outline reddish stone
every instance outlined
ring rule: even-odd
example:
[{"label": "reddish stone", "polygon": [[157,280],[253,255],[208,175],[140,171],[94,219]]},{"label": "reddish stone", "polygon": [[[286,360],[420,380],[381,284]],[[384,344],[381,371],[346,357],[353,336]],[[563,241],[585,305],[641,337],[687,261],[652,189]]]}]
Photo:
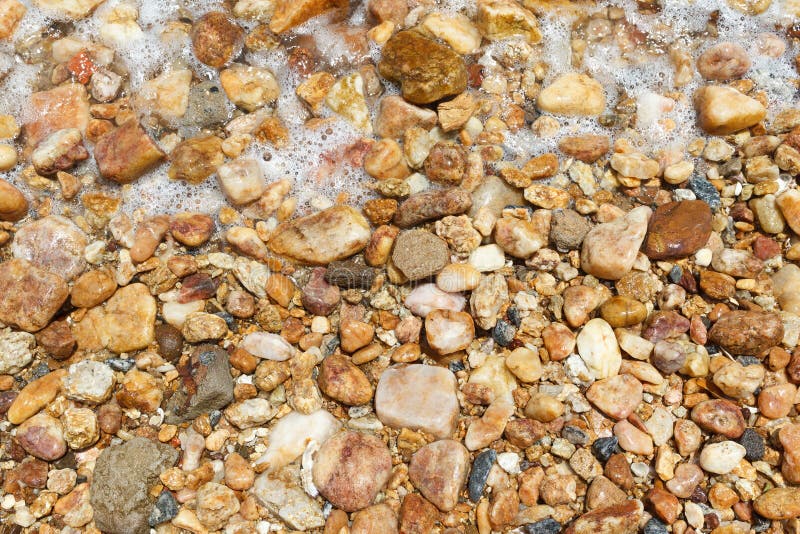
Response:
[{"label": "reddish stone", "polygon": [[676,202],[670,202],[657,207],[650,220],[648,232],[643,245],[643,251],[651,260],[661,260],[681,258],[686,257],[694,253],[705,245],[711,233],[711,227],[712,213],[707,203],[699,200],[688,200]]},{"label": "reddish stone", "polygon": [[781,247],[774,239],[763,236],[758,236],[752,244],[754,255],[761,260],[766,260],[780,254],[781,252]]}]

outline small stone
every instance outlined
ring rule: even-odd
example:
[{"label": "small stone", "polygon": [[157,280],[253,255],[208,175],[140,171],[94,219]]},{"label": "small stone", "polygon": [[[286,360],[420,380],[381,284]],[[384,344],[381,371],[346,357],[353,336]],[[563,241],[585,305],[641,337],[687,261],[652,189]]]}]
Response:
[{"label": "small stone", "polygon": [[383,47],[382,58],[378,65],[379,72],[383,77],[400,83],[403,97],[413,104],[427,104],[449,96],[459,95],[467,88],[467,72],[463,59],[450,48],[440,44],[413,31],[401,31],[393,36]]},{"label": "small stone", "polygon": [[632,499],[619,504],[596,509],[580,516],[565,530],[565,534],[584,534],[604,532],[612,532],[622,534],[635,534],[638,529],[638,525],[643,513],[643,506],[640,500]]},{"label": "small stone", "polygon": [[137,121],[131,120],[101,137],[95,144],[94,155],[100,174],[105,178],[121,184],[127,184],[136,180],[149,171],[166,156],[162,149],[157,144],[147,133]]},{"label": "small stone", "polygon": [[709,85],[702,87],[696,91],[693,98],[694,106],[698,116],[698,125],[706,132],[713,135],[726,135],[753,126],[765,118],[766,110],[762,104],[732,88],[724,86]]},{"label": "small stone", "polygon": [[498,314],[503,303],[508,300],[508,286],[505,278],[499,274],[493,274],[482,277],[478,285],[473,291],[470,300],[470,310],[475,322],[480,328],[489,329],[494,327],[498,318]]},{"label": "small stone", "polygon": [[63,427],[60,421],[45,413],[39,413],[26,420],[17,428],[16,439],[20,446],[28,453],[37,458],[50,462],[62,457],[67,452],[67,445],[63,433]]},{"label": "small stone", "polygon": [[381,422],[393,428],[406,428],[426,431],[441,439],[449,438],[455,430],[459,412],[459,406],[456,394],[457,385],[454,374],[445,368],[418,364],[398,368],[386,369],[381,375],[375,393],[375,407],[376,413]]},{"label": "small stone", "polygon": [[433,529],[439,514],[435,506],[420,495],[415,493],[409,493],[404,498],[400,509],[399,528],[401,532],[411,534],[423,534],[429,532]]},{"label": "small stone", "polygon": [[192,29],[192,45],[194,53],[198,60],[207,65],[216,68],[220,68],[237,56],[242,47],[244,32],[240,27],[225,14],[221,12],[209,12],[198,19]]},{"label": "small stone", "polygon": [[401,139],[409,129],[417,127],[428,130],[435,126],[437,119],[436,113],[430,110],[412,105],[399,96],[391,95],[381,99],[375,125],[375,132],[383,138]]},{"label": "small stone", "polygon": [[317,213],[282,223],[276,228],[268,244],[273,253],[287,256],[295,260],[318,265],[346,258],[362,250],[370,240],[369,224],[363,216],[351,207],[343,206],[335,206]]},{"label": "small stone", "polygon": [[36,340],[34,336],[25,332],[15,332],[10,329],[5,329],[0,332],[0,374],[16,374],[23,370],[33,359],[32,349],[36,346]]},{"label": "small stone", "polygon": [[561,524],[551,518],[547,518],[536,522],[526,524],[522,527],[525,534],[559,534],[562,528]]},{"label": "small stone", "polygon": [[614,483],[623,489],[628,490],[632,488],[634,484],[633,474],[629,463],[624,453],[615,453],[607,460],[604,470],[604,475],[610,479]]},{"label": "small stone", "polygon": [[659,260],[681,258],[692,255],[705,245],[711,233],[711,224],[712,214],[708,204],[702,201],[691,200],[676,202],[672,202],[659,206],[654,212],[650,220],[648,231],[643,247],[644,253],[652,260]]},{"label": "small stone", "polygon": [[350,406],[357,406],[367,404],[372,400],[373,392],[368,378],[360,369],[344,356],[334,354],[324,359],[320,366],[318,381],[319,386],[323,393],[337,401]]},{"label": "small stone", "polygon": [[212,530],[219,530],[226,524],[228,519],[240,510],[240,504],[234,492],[229,488],[223,485],[212,482],[208,482],[198,489],[196,495],[196,511],[197,517],[204,526]]},{"label": "small stone", "polygon": [[560,115],[575,116],[598,116],[605,110],[606,99],[603,87],[600,83],[587,75],[575,73],[568,73],[558,77],[548,86],[541,91],[537,99],[537,107],[542,111]]},{"label": "small stone", "polygon": [[756,512],[767,519],[778,520],[785,520],[800,517],[800,488],[796,487],[781,487],[768,490],[756,499],[753,504]]},{"label": "small stone", "polygon": [[731,362],[715,372],[713,376],[713,381],[727,396],[738,399],[746,399],[760,386],[763,381],[765,373],[764,367],[760,365],[753,365],[743,366],[738,362]]},{"label": "small stone", "polygon": [[303,305],[310,313],[319,316],[328,316],[338,305],[340,301],[340,291],[338,287],[331,285],[325,281],[325,277],[326,269],[319,267],[313,270],[308,282],[303,288],[301,297]]},{"label": "small stone", "polygon": [[733,470],[745,456],[746,450],[744,447],[733,441],[723,441],[723,442],[708,444],[702,450],[699,458],[701,467],[706,471],[717,474],[726,474]]},{"label": "small stone", "polygon": [[426,338],[430,346],[440,354],[445,355],[467,348],[475,336],[475,330],[472,318],[469,313],[437,309],[432,311],[426,316],[425,323]]},{"label": "small stone", "polygon": [[661,488],[652,488],[647,493],[645,498],[649,503],[656,515],[667,524],[673,524],[677,519],[681,511],[681,505],[677,498],[672,494]]},{"label": "small stone", "polygon": [[369,534],[372,532],[380,532],[390,534],[397,534],[398,530],[397,518],[393,509],[387,503],[380,503],[366,508],[355,513],[350,530],[351,534]]},{"label": "small stone", "polygon": [[707,80],[720,81],[725,81],[741,77],[749,70],[751,63],[746,50],[738,44],[730,42],[720,42],[705,50],[699,57],[697,61],[697,68],[703,78]]},{"label": "small stone", "polygon": [[64,380],[64,391],[69,398],[83,402],[95,404],[100,404],[109,399],[115,382],[114,373],[107,365],[96,361],[84,360],[70,366],[68,373]]},{"label": "small stone", "polygon": [[782,427],[778,433],[778,440],[783,449],[784,453],[783,463],[781,467],[781,472],[785,479],[792,484],[796,484],[800,483],[800,450],[797,445],[800,445],[800,424],[793,423]]},{"label": "small stone", "polygon": [[738,407],[729,401],[718,399],[703,401],[698,404],[692,409],[691,416],[693,421],[706,431],[716,433],[732,439],[738,438],[744,433],[746,426],[743,415]]},{"label": "small stone", "polygon": [[336,435],[326,441],[319,450],[313,466],[313,475],[314,483],[322,495],[338,508],[347,511],[359,510],[371,504],[377,494],[384,486],[389,478],[391,470],[391,457],[385,444],[379,439],[373,436],[356,432],[348,431]]},{"label": "small stone", "polygon": [[159,386],[160,380],[145,372],[136,369],[132,369],[126,373],[121,383],[121,386],[116,394],[117,401],[123,408],[134,409],[147,413],[154,413],[159,407],[163,399],[163,393]]},{"label": "small stone", "polygon": [[502,399],[493,401],[486,410],[481,418],[473,420],[468,429],[464,439],[465,446],[471,451],[477,450],[487,446],[501,437],[505,428],[507,421],[514,412],[514,406]]},{"label": "small stone", "polygon": [[397,237],[392,255],[392,260],[395,266],[411,281],[427,278],[439,272],[443,267],[449,263],[449,253],[446,242],[439,237],[425,230],[420,229],[403,232]]},{"label": "small stone", "polygon": [[376,276],[376,270],[368,266],[352,261],[336,261],[328,265],[325,274],[325,280],[329,283],[337,286],[343,289],[369,289],[372,285]]},{"label": "small stone", "polygon": [[621,296],[614,296],[603,303],[600,309],[601,317],[614,328],[633,326],[642,322],[647,318],[647,309],[642,303],[629,297]]},{"label": "small stone", "polygon": [[666,486],[669,491],[676,496],[683,499],[690,498],[698,486],[702,481],[704,477],[702,470],[695,463],[682,463],[675,468],[674,477],[666,482]]},{"label": "small stone", "polygon": [[148,526],[153,527],[171,520],[178,514],[179,506],[175,498],[169,490],[162,490],[157,499],[148,519]]},{"label": "small stone", "polygon": [[475,458],[470,471],[468,483],[468,493],[470,501],[477,503],[480,499],[483,493],[490,471],[496,460],[498,454],[492,449],[488,449],[478,454]]},{"label": "small stone", "polygon": [[182,335],[178,329],[168,324],[162,324],[155,327],[155,339],[159,348],[159,354],[163,356],[167,361],[174,362],[180,358],[184,344],[184,340]]},{"label": "small stone", "polygon": [[185,340],[190,343],[195,343],[212,340],[217,340],[226,336],[228,332],[227,324],[224,319],[216,315],[203,312],[197,312],[188,314],[182,328],[182,333]]},{"label": "small stone", "polygon": [[409,464],[408,476],[411,481],[428,500],[441,510],[445,512],[452,510],[458,503],[458,495],[466,483],[469,466],[469,453],[459,442],[447,439],[434,442],[420,448],[413,455]]},{"label": "small stone", "polygon": [[204,413],[209,413],[215,410],[221,410],[233,400],[233,380],[230,375],[230,366],[227,352],[214,345],[201,345],[194,350],[186,365],[187,374],[184,379],[185,388],[180,388],[170,397],[165,406],[166,420],[169,424],[176,424],[193,419]]},{"label": "small stone", "polygon": [[270,21],[269,28],[272,32],[279,34],[291,29],[318,15],[335,8],[342,8],[347,6],[340,0],[279,0],[275,6],[275,11]]},{"label": "small stone", "polygon": [[751,428],[747,428],[739,438],[737,442],[745,448],[745,459],[751,462],[759,461],[764,457],[765,451],[765,443],[764,438],[759,435],[756,431]]},{"label": "small stone", "polygon": [[596,379],[608,378],[618,373],[622,360],[618,344],[612,328],[604,320],[596,318],[591,320],[586,324],[578,335],[576,341],[579,355]]},{"label": "small stone", "polygon": [[645,206],[640,206],[627,214],[611,222],[601,224],[591,229],[584,239],[581,256],[581,266],[584,271],[599,278],[617,280],[630,271],[636,259],[637,254],[646,234],[648,221],[652,211]]},{"label": "small stone", "polygon": [[721,315],[709,332],[709,340],[734,354],[758,355],[770,348],[779,344],[784,334],[783,324],[778,314],[767,312],[736,310]]},{"label": "small stone", "polygon": [[505,364],[517,378],[524,382],[533,383],[538,381],[544,373],[538,353],[526,347],[520,347],[513,350],[505,359]]},{"label": "small stone", "polygon": [[635,378],[630,375],[623,374],[596,381],[590,386],[586,393],[586,398],[607,415],[616,419],[625,419],[636,409],[641,402],[643,389],[642,384]]},{"label": "small stone", "polygon": [[636,152],[630,153],[617,153],[613,154],[610,160],[610,166],[623,177],[641,180],[650,180],[658,174],[659,170],[659,163],[652,159],[648,158],[643,154]]},{"label": "small stone", "polygon": [[73,408],[66,409],[61,418],[64,427],[64,437],[67,444],[71,449],[76,450],[86,449],[98,441],[99,437],[99,430],[97,418],[93,410],[86,408]]},{"label": "small stone", "polygon": [[614,435],[618,438],[620,447],[626,451],[648,456],[653,454],[653,442],[651,437],[637,428],[626,420],[618,421],[614,426]]},{"label": "small stone", "polygon": [[595,440],[592,445],[592,453],[602,462],[606,462],[615,451],[618,445],[618,439],[613,436],[609,437],[602,437]]},{"label": "small stone", "polygon": [[423,222],[449,215],[459,215],[469,210],[472,205],[472,198],[468,192],[459,188],[451,188],[428,191],[413,194],[400,204],[394,218],[394,223],[401,228],[409,228]]},{"label": "small stone", "polygon": [[550,238],[555,244],[558,250],[562,251],[575,250],[579,249],[585,237],[592,227],[590,223],[582,216],[574,210],[566,209],[562,209],[553,211],[550,229]]},{"label": "small stone", "polygon": [[18,425],[34,415],[53,401],[61,390],[62,384],[64,377],[67,373],[63,368],[49,373],[28,383],[18,394],[9,407],[6,417],[10,423]]}]

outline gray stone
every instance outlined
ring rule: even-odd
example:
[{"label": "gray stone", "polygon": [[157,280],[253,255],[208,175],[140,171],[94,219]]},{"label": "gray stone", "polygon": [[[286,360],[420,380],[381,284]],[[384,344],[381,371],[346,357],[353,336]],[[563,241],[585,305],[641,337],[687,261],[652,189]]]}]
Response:
[{"label": "gray stone", "polygon": [[[207,344],[197,347],[189,361],[187,375],[184,379],[184,386],[174,393],[166,403],[166,422],[170,424],[177,424],[191,420],[204,413],[209,413],[215,410],[221,410],[233,401],[233,380],[230,373],[230,365],[227,352],[214,345]],[[190,387],[186,387],[186,380],[194,382]]]},{"label": "gray stone", "polygon": [[145,438],[137,437],[123,444],[110,447],[104,450],[97,459],[90,491],[90,500],[94,513],[94,520],[97,528],[108,534],[147,534],[149,530],[149,520],[155,503],[149,493],[150,487],[157,483],[159,474],[175,464],[179,452],[167,445],[153,442]]},{"label": "gray stone", "polygon": [[256,497],[264,506],[283,520],[293,529],[304,531],[323,527],[325,522],[320,505],[303,491],[297,468],[288,467],[277,473],[265,473],[257,478],[252,491]]}]

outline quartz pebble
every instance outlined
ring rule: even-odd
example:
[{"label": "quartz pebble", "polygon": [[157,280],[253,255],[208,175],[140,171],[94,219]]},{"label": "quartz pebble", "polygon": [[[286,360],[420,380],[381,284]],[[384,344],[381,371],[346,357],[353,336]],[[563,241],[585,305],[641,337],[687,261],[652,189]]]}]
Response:
[{"label": "quartz pebble", "polygon": [[458,496],[466,481],[469,468],[469,453],[459,442],[447,439],[433,442],[420,448],[412,457],[409,467],[409,479],[431,503],[444,512],[452,510],[458,502]]},{"label": "quartz pebble", "polygon": [[735,442],[729,441],[723,441],[723,442],[706,445],[701,452],[700,457],[700,466],[705,470],[712,473],[721,474],[726,474],[733,470],[744,457],[746,452],[744,447]]},{"label": "quartz pebble", "polygon": [[596,379],[608,378],[617,374],[622,360],[618,344],[612,328],[604,320],[597,318],[591,320],[585,325],[576,338],[578,353]]},{"label": "quartz pebble", "polygon": [[611,222],[604,223],[594,227],[586,236],[583,243],[581,255],[581,267],[587,272],[599,278],[617,280],[631,270],[636,259],[636,255],[646,235],[648,221],[652,212],[649,208],[642,206],[633,210],[624,216]]},{"label": "quartz pebble", "polygon": [[642,401],[642,386],[640,382],[630,375],[622,374],[596,381],[586,392],[586,397],[605,414],[616,419],[624,419],[634,411]]}]

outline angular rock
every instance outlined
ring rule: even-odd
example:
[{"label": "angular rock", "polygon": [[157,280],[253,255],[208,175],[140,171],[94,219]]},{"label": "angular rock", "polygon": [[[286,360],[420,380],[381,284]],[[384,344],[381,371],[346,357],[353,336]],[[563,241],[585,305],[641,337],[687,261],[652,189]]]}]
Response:
[{"label": "angular rock", "polygon": [[650,220],[648,232],[643,245],[643,252],[652,260],[661,260],[683,258],[693,254],[705,245],[711,233],[711,227],[712,213],[707,203],[695,199],[677,202],[670,202],[659,206],[654,212]]},{"label": "angular rock", "polygon": [[57,130],[69,128],[76,128],[82,132],[85,131],[90,119],[88,94],[84,86],[78,83],[68,83],[49,90],[31,94],[29,101],[30,107],[30,116],[35,119],[24,125],[27,148],[31,149],[49,135]]},{"label": "angular rock", "polygon": [[619,504],[596,509],[580,516],[565,530],[565,534],[635,534],[638,530],[638,524],[642,516],[643,508],[642,502],[636,499],[632,499]]},{"label": "angular rock", "polygon": [[253,493],[262,504],[288,524],[291,528],[304,531],[322,528],[325,524],[321,506],[315,500],[308,496],[302,488],[298,471],[288,468],[278,473],[267,472],[257,478],[253,488]]},{"label": "angular rock", "polygon": [[183,386],[177,390],[167,402],[165,408],[165,421],[170,424],[177,424],[191,420],[202,414],[222,409],[233,401],[233,380],[230,373],[230,366],[228,353],[215,345],[201,345],[195,349],[185,368],[180,370],[183,378]]},{"label": "angular rock", "polygon": [[459,412],[459,405],[456,393],[457,385],[455,377],[452,372],[445,368],[427,365],[416,364],[400,368],[387,369],[381,375],[375,393],[375,408],[377,416],[384,424],[397,429],[405,427],[414,430],[424,430],[441,439],[449,438],[455,430]]},{"label": "angular rock", "polygon": [[103,450],[96,462],[90,492],[90,499],[94,514],[94,521],[99,529],[110,534],[145,534],[150,531],[148,521],[153,509],[154,501],[149,492],[151,486],[157,483],[159,474],[175,464],[179,453],[168,445],[153,442],[145,438],[137,437],[125,443],[109,447]]},{"label": "angular rock", "polygon": [[735,89],[725,86],[708,85],[700,88],[696,91],[693,98],[694,106],[698,116],[698,125],[706,132],[713,135],[727,135],[752,126],[763,120],[766,115],[766,110],[760,102],[741,93]]},{"label": "angular rock", "polygon": [[339,8],[343,8],[348,5],[346,0],[279,0],[276,3],[275,12],[270,21],[269,27],[272,32],[277,33],[282,33],[298,25],[331,9]]},{"label": "angular rock", "polygon": [[401,96],[390,95],[381,99],[375,124],[375,131],[381,138],[402,139],[409,128],[418,127],[429,130],[435,126],[437,121],[437,114],[431,110],[415,106],[406,102]]},{"label": "angular rock", "polygon": [[216,68],[220,68],[237,56],[243,45],[244,30],[223,12],[210,12],[205,14],[196,21],[192,29],[192,45],[194,53],[198,60],[207,65]]},{"label": "angular rock", "polygon": [[145,131],[137,121],[131,120],[101,137],[95,145],[94,154],[100,174],[105,178],[121,184],[131,183],[149,171],[163,159],[166,155],[152,138]]},{"label": "angular rock", "polygon": [[583,243],[581,257],[581,268],[588,273],[603,279],[618,280],[630,271],[636,259],[637,254],[646,234],[648,221],[652,211],[647,206],[640,206],[632,210],[624,216],[607,223],[596,226],[586,234]]},{"label": "angular rock", "polygon": [[452,510],[458,502],[458,497],[466,482],[469,468],[469,452],[458,441],[447,439],[434,442],[424,446],[415,452],[409,464],[408,476],[414,486],[432,503],[441,510],[445,512]]},{"label": "angular rock", "polygon": [[414,104],[428,104],[449,96],[459,95],[467,88],[467,71],[463,59],[450,48],[423,36],[416,31],[406,30],[396,34],[384,45],[381,60],[378,65],[379,72],[386,78],[400,83],[403,96],[406,100]]},{"label": "angular rock", "polygon": [[301,455],[311,441],[321,444],[340,429],[341,423],[328,412],[322,409],[307,415],[293,411],[281,418],[270,430],[268,446],[263,455],[257,460],[256,464],[267,464],[267,469],[272,472],[279,470],[293,461]]},{"label": "angular rock", "polygon": [[311,264],[326,264],[336,260],[342,260],[362,250],[370,240],[369,224],[359,212],[348,206],[336,206],[314,214],[282,223],[275,230],[268,244],[273,253],[287,256],[292,259]]},{"label": "angular rock", "polygon": [[145,284],[136,283],[121,288],[106,302],[105,306],[92,308],[81,321],[74,325],[73,330],[80,346],[88,350],[98,350],[105,348],[117,353],[128,352],[145,348],[155,340],[155,321],[158,305]]}]

